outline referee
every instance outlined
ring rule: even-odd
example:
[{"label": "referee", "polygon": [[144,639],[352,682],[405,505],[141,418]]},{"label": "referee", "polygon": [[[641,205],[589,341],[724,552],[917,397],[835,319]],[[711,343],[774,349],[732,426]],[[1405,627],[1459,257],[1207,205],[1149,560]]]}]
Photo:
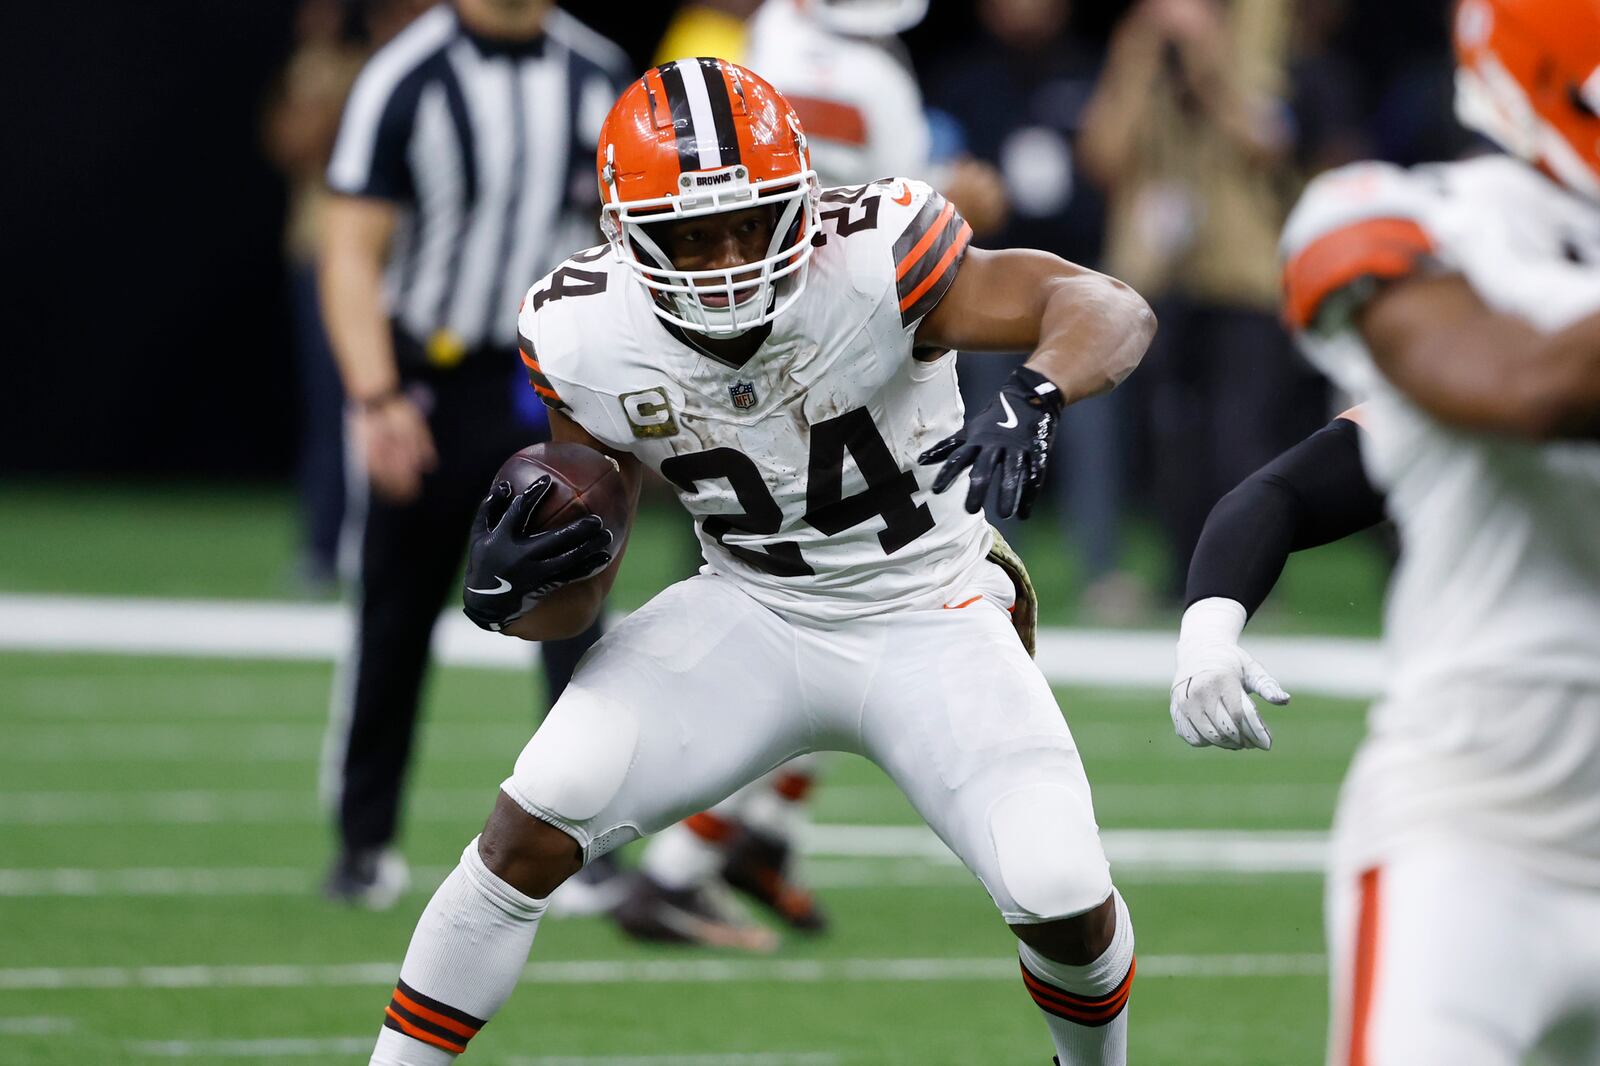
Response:
[{"label": "referee", "polygon": [[[407,868],[393,844],[433,624],[454,585],[474,511],[501,461],[549,431],[517,357],[516,314],[521,293],[567,251],[586,242],[574,219],[593,219],[593,160],[600,125],[629,75],[623,52],[545,0],[457,0],[430,8],[368,61],[348,98],[328,172],[333,199],[326,211],[319,292],[349,404],[354,452],[366,469],[350,511],[361,541],[354,644],[336,679],[324,766],[323,794],[336,805],[341,849],[324,887],[331,898],[377,907],[389,906],[407,885]],[[542,648],[552,704],[598,631]]]}]

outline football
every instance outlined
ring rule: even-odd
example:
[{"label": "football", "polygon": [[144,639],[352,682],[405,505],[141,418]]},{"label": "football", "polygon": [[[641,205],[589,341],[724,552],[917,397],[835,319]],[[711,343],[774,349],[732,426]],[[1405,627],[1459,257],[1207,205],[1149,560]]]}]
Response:
[{"label": "football", "polygon": [[531,445],[516,452],[501,465],[494,482],[505,481],[511,484],[513,495],[521,493],[541,476],[550,475],[552,484],[540,504],[530,516],[527,525],[528,531],[553,529],[590,514],[598,515],[619,544],[626,535],[629,519],[627,492],[616,460],[597,450],[578,443],[552,442]]}]

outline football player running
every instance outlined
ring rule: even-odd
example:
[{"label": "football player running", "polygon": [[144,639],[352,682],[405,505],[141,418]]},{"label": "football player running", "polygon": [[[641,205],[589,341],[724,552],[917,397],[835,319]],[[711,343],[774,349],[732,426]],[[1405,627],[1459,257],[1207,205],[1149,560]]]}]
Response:
[{"label": "football player running", "polygon": [[[965,222],[931,187],[906,178],[823,192],[816,183],[799,121],[780,95],[753,73],[719,59],[682,60],[648,71],[623,94],[603,128],[598,164],[606,245],[577,254],[530,290],[519,318],[531,380],[552,410],[554,435],[613,455],[634,493],[646,465],[675,487],[696,522],[706,566],[633,614],[594,649],[504,781],[489,820],[418,922],[371,1062],[389,1065],[447,1063],[504,1003],[523,968],[549,893],[593,857],[709,806],[792,756],[822,748],[860,753],[878,764],[982,883],[1019,941],[1023,975],[1063,1064],[1123,1063],[1134,960],[1132,923],[1109,875],[1078,750],[1049,689],[1010,620],[1026,581],[978,512],[986,488],[997,481],[1001,510],[1026,515],[1040,484],[1062,406],[1113,387],[1137,365],[1155,328],[1146,303],[1121,283],[1041,252],[973,250]],[[626,546],[589,517],[560,530],[523,531],[537,485],[516,499],[492,492],[484,504],[468,566],[468,588],[498,588],[511,570],[517,582],[501,594],[466,593],[468,612],[479,624],[535,641],[581,630],[599,609]],[[951,349],[1034,352],[965,435]]]},{"label": "football player running", "polygon": [[[964,156],[935,168],[929,157],[931,135],[916,80],[896,35],[922,21],[928,0],[766,0],[749,21],[745,63],[781,92],[805,128],[812,166],[824,186],[865,184],[887,175],[926,177],[980,235],[1000,225],[1006,210],[1003,180],[991,165]],[[778,945],[773,932],[724,905],[718,877],[799,933],[816,936],[827,929],[826,912],[794,872],[795,842],[809,820],[808,812],[825,756],[807,755],[791,761],[722,802],[654,835],[643,850],[627,894],[611,913],[625,933],[644,939],[770,950]]]},{"label": "football player running", "polygon": [[[1314,181],[1288,221],[1283,239],[1287,311],[1306,353],[1362,404],[1361,460],[1400,532],[1401,553],[1385,612],[1388,679],[1340,794],[1327,894],[1332,1003],[1328,1062],[1372,1066],[1509,1066],[1525,1062],[1600,1063],[1600,260],[1600,4],[1593,0],[1464,0],[1456,10],[1457,115],[1510,153],[1407,171],[1375,163],[1341,169]],[[1242,548],[1236,577],[1201,590],[1184,618],[1171,711],[1180,734],[1192,744],[1263,748],[1271,744],[1248,693],[1282,702],[1282,689],[1237,646],[1254,588],[1264,595],[1260,565]],[[1342,516],[1294,520],[1313,540],[1370,517],[1376,496],[1358,486],[1347,454],[1330,487],[1330,465],[1291,460],[1274,487],[1320,509],[1324,492],[1347,499]],[[1279,507],[1258,494],[1266,557],[1286,551]]]}]

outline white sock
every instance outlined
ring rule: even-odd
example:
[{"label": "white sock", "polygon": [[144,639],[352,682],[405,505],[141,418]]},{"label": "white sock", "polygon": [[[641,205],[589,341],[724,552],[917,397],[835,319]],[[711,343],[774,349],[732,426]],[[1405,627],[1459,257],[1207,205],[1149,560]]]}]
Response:
[{"label": "white sock", "polygon": [[728,823],[707,812],[702,812],[685,821],[669,826],[651,839],[640,859],[640,870],[664,888],[678,890],[696,887],[709,881],[720,868],[725,856],[726,833],[721,830]]},{"label": "white sock", "polygon": [[1044,1016],[1062,1066],[1125,1066],[1127,1059],[1127,1001],[1134,974],[1134,937],[1129,913],[1120,895],[1114,890],[1116,925],[1110,946],[1099,958],[1085,966],[1073,966],[1050,960],[1019,941],[1025,984]]},{"label": "white sock", "polygon": [[480,859],[476,837],[463,852],[459,866],[441,884],[420,918],[401,968],[400,982],[389,1005],[369,1066],[447,1066],[509,997],[525,965],[546,902],[524,895],[492,873]]}]

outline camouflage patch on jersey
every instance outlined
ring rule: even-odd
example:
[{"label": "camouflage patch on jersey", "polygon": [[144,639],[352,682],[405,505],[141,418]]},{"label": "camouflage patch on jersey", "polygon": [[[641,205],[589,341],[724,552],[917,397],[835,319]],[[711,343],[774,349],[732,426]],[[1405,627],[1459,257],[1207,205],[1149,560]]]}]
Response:
[{"label": "camouflage patch on jersey", "polygon": [[533,347],[526,337],[519,334],[519,354],[527,372],[530,384],[548,408],[564,413],[569,411],[570,407],[563,401],[548,378],[544,374],[541,366],[533,352]]},{"label": "camouflage patch on jersey", "polygon": [[893,251],[896,263],[896,281],[902,325],[908,327],[925,316],[934,308],[953,282],[972,234],[970,227],[945,197],[934,193],[895,243]]},{"label": "camouflage patch on jersey", "polygon": [[1005,571],[1012,581],[1015,592],[1015,600],[1011,613],[1012,624],[1029,655],[1034,656],[1036,652],[1037,612],[1037,597],[1028,572],[1020,557],[1010,546],[998,529],[991,526],[992,542],[986,557]]},{"label": "camouflage patch on jersey", "polygon": [[649,389],[621,394],[618,398],[635,438],[650,439],[675,436],[679,431],[665,388],[658,386]]}]

